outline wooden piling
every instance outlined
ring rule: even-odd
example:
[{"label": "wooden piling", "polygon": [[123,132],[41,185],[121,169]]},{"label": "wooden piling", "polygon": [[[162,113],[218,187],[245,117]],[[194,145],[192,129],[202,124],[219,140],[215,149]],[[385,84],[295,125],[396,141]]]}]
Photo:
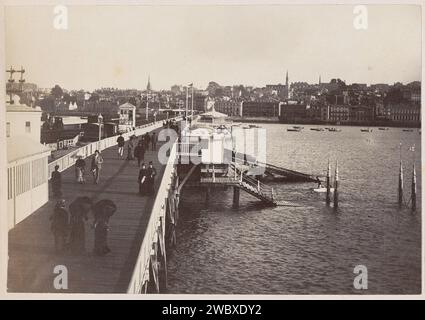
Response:
[{"label": "wooden piling", "polygon": [[206,187],[205,190],[206,188],[205,200],[205,204],[208,205],[210,201],[210,187]]},{"label": "wooden piling", "polygon": [[411,208],[412,212],[416,211],[416,173],[415,164],[413,164],[412,182],[412,187],[411,196],[412,206]]},{"label": "wooden piling", "polygon": [[400,209],[403,205],[403,171],[402,160],[400,160],[399,172],[399,176],[398,193],[398,203]]},{"label": "wooden piling", "polygon": [[233,208],[235,209],[239,208],[240,189],[238,188],[240,187],[234,186],[233,189]]},{"label": "wooden piling", "polygon": [[331,177],[331,169],[329,159],[328,162],[328,166],[326,180],[326,185],[327,189],[326,194],[326,205],[328,205],[329,206],[331,202],[331,198],[330,191],[331,187],[330,183]]},{"label": "wooden piling", "polygon": [[338,162],[336,161],[335,173],[334,190],[334,208],[337,209],[339,204],[339,200],[338,189],[339,183],[338,166]]}]

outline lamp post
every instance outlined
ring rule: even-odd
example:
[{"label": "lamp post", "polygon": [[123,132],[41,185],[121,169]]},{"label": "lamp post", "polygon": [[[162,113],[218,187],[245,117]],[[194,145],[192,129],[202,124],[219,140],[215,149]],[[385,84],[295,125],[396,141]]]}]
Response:
[{"label": "lamp post", "polygon": [[99,133],[98,139],[100,143],[101,137],[101,128],[103,120],[103,116],[99,113],[98,117]]}]

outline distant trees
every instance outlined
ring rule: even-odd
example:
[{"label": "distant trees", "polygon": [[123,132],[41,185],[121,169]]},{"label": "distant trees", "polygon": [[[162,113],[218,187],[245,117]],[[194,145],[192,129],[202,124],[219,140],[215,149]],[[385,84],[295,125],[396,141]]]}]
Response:
[{"label": "distant trees", "polygon": [[52,87],[51,93],[52,95],[55,99],[59,99],[61,98],[63,94],[63,90],[59,85],[55,85],[53,89]]}]

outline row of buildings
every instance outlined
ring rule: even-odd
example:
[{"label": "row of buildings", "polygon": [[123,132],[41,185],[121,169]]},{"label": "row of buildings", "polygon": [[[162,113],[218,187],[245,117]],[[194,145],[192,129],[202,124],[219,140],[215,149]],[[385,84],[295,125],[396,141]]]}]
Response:
[{"label": "row of buildings", "polygon": [[397,125],[420,126],[421,116],[420,104],[412,104],[396,103],[385,106],[381,105],[375,106],[361,105],[337,104],[311,104],[301,103],[297,101],[274,102],[262,101],[217,101],[214,105],[215,110],[236,118],[246,118],[277,119],[281,122],[290,124],[303,123],[319,123],[342,124],[361,124],[370,125],[384,123]]}]

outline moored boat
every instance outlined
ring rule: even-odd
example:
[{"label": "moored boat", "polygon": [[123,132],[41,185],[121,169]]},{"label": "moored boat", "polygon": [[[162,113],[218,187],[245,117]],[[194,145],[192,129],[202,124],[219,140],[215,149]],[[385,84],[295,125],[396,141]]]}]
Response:
[{"label": "moored boat", "polygon": [[362,132],[372,132],[373,129],[367,128],[363,128],[359,130]]}]

